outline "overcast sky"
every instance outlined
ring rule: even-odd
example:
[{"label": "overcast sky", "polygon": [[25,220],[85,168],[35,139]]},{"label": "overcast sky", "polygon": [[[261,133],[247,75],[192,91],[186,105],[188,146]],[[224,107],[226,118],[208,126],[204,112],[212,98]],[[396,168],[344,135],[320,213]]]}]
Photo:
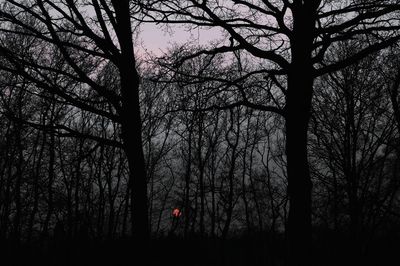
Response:
[{"label": "overcast sky", "polygon": [[156,55],[161,55],[170,47],[175,43],[179,44],[183,44],[189,41],[199,44],[203,45],[215,40],[221,37],[221,32],[217,29],[212,29],[192,30],[191,32],[182,26],[175,25],[169,30],[161,27],[163,26],[148,23],[141,25],[141,31],[139,36],[139,40],[137,41],[136,50],[139,56],[147,51]]}]

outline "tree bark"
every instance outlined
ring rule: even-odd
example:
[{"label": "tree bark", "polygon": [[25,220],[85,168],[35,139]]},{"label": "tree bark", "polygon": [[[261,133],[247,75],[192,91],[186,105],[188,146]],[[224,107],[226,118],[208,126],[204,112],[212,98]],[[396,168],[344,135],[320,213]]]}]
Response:
[{"label": "tree bark", "polygon": [[132,30],[130,18],[129,0],[113,0],[112,3],[114,7],[117,25],[116,32],[120,46],[121,53],[118,59],[118,67],[120,74],[120,79],[122,102],[122,107],[120,112],[122,137],[125,152],[128,160],[129,170],[129,184],[131,191],[131,200],[132,232],[135,243],[140,244],[138,247],[144,247],[149,239],[148,208],[146,172],[141,132],[142,132],[142,126],[139,97],[139,75],[137,71],[132,38]]},{"label": "tree bark", "polygon": [[313,88],[313,75],[314,71],[311,59],[312,55],[314,20],[314,10],[312,4],[308,3],[304,4],[297,2],[294,7],[293,14],[294,23],[293,28],[293,35],[291,39],[291,44],[292,60],[289,71],[286,110],[286,146],[289,202],[290,201],[287,233],[288,255],[288,265],[293,266],[311,266],[312,223],[311,225],[311,200],[312,184],[309,170],[309,166],[307,152],[307,141],[308,125],[310,117],[311,103]]}]

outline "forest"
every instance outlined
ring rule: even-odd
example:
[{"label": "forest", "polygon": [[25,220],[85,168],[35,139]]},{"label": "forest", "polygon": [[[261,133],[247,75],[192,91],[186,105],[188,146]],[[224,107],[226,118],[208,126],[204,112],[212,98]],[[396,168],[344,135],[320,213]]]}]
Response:
[{"label": "forest", "polygon": [[[400,0],[0,0],[0,265],[112,265],[277,266],[396,265],[400,245]],[[213,39],[205,44],[194,38],[169,43],[162,52],[141,50],[140,36],[149,26],[159,28],[167,34],[178,28],[190,34],[201,31]]]}]

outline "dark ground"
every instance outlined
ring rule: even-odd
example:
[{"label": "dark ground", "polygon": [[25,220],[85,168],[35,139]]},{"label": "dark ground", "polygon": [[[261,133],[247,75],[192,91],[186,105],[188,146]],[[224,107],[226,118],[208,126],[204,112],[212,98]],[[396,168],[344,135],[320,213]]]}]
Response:
[{"label": "dark ground", "polygon": [[[8,266],[15,265],[42,265],[46,266],[55,265],[65,266],[80,265],[145,265],[210,266],[244,266],[250,265],[277,266],[284,265],[284,245],[283,236],[278,237],[274,240],[264,235],[244,236],[224,241],[220,240],[192,238],[188,240],[171,237],[160,238],[152,241],[150,251],[147,255],[147,264],[135,262],[136,255],[135,250],[130,240],[123,239],[108,241],[81,240],[59,242],[52,239],[30,244],[18,244],[12,241],[1,241],[1,258],[0,265]],[[400,240],[392,236],[388,236],[372,239],[369,243],[356,246],[353,242],[338,234],[330,234],[315,239],[313,257],[314,266],[332,266],[353,265],[372,266],[399,265]],[[360,250],[359,256],[354,255]]]}]

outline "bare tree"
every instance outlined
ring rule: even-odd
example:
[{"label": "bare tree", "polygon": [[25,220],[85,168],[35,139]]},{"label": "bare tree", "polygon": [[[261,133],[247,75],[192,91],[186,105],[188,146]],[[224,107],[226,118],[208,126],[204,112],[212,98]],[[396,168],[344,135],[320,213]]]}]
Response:
[{"label": "bare tree", "polygon": [[[131,215],[134,238],[140,243],[149,241],[149,234],[146,173],[142,141],[142,125],[139,100],[139,90],[140,78],[134,53],[133,32],[135,26],[131,21],[131,15],[135,15],[135,6],[128,1],[99,1],[95,0],[87,2],[67,1],[7,1],[3,1],[0,13],[2,34],[9,36],[27,36],[32,41],[26,44],[25,49],[30,52],[28,56],[24,56],[8,41],[2,38],[0,49],[0,55],[7,63],[1,66],[2,70],[21,76],[39,87],[47,90],[61,99],[66,103],[119,124],[120,128],[113,129],[121,134],[121,141],[82,133],[75,129],[58,124],[50,127],[73,136],[88,138],[105,144],[123,148],[127,156],[130,173],[129,183],[131,200]],[[117,86],[111,87],[101,82],[102,71],[112,64],[118,71]],[[76,84],[85,92],[78,96],[67,82]],[[98,102],[107,102],[107,109],[100,108]],[[94,94],[98,100],[89,100]],[[36,57],[42,53],[44,57]]]},{"label": "bare tree", "polygon": [[[390,166],[393,153],[393,147],[387,146],[391,141],[395,128],[391,111],[388,107],[390,98],[386,96],[383,76],[379,74],[382,62],[378,54],[374,54],[353,65],[324,77],[315,85],[326,88],[317,92],[314,98],[313,115],[310,132],[310,155],[312,159],[312,174],[315,179],[315,186],[314,191],[316,211],[316,222],[325,219],[321,224],[336,231],[346,228],[349,236],[349,244],[353,247],[349,255],[355,261],[359,260],[367,242],[367,237],[371,237],[378,226],[392,195],[399,189],[394,176],[387,170]],[[357,43],[350,42],[337,49],[336,55],[340,57],[348,57]]]},{"label": "bare tree", "polygon": [[[391,45],[399,40],[397,15],[399,8],[399,1],[323,1],[319,0],[309,1],[186,1],[141,1],[143,8],[149,16],[144,20],[165,23],[180,23],[200,27],[219,27],[231,40],[230,44],[216,46],[201,50],[180,59],[180,62],[203,54],[214,55],[242,50],[252,57],[264,62],[263,66],[255,71],[250,71],[242,76],[242,79],[260,72],[269,80],[275,83],[275,91],[271,95],[283,94],[285,98],[285,108],[274,105],[273,97],[267,104],[257,104],[256,100],[246,96],[246,89],[239,89],[243,98],[236,103],[282,114],[286,121],[286,148],[289,198],[290,204],[288,227],[288,253],[290,265],[310,265],[311,239],[311,195],[312,185],[309,171],[307,149],[307,135],[315,78],[341,69],[377,50]],[[357,48],[353,55],[342,60],[325,56],[331,52],[332,45],[362,35],[367,42]],[[282,75],[286,76],[286,83],[279,82]],[[271,91],[262,94],[266,98]]]}]

